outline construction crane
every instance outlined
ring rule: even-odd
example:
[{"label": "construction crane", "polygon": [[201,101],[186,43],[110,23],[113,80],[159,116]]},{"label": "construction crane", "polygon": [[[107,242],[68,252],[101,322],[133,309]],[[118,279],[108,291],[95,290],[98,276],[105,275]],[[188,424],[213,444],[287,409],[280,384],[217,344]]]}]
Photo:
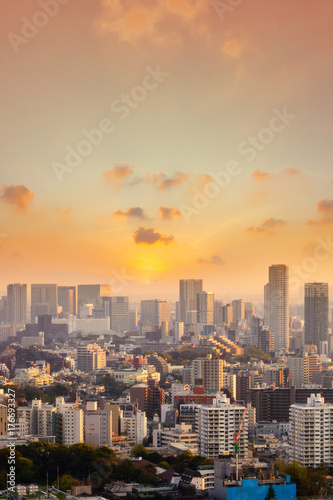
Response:
[{"label": "construction crane", "polygon": [[239,429],[237,433],[235,431],[234,436],[234,441],[233,446],[235,447],[236,467],[236,481],[238,481],[239,469],[238,459],[239,457],[239,440],[242,428],[244,422],[247,409],[247,407],[245,407],[241,421]]}]

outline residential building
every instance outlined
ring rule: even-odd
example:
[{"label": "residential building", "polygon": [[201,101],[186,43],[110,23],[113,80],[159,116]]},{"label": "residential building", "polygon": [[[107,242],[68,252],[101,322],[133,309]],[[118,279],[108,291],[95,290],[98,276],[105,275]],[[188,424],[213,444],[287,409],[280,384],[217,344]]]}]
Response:
[{"label": "residential building", "polygon": [[89,373],[95,370],[101,369],[106,367],[106,352],[101,347],[96,344],[87,344],[89,345],[81,346],[77,346],[77,366],[78,370]]},{"label": "residential building", "polygon": [[231,404],[229,399],[223,394],[221,395],[216,395],[212,405],[198,405],[196,409],[196,430],[198,446],[198,454],[210,458],[218,457],[227,452],[234,454],[234,433],[238,433],[243,417],[244,419],[239,439],[239,458],[246,458],[248,453],[248,416],[244,406]]},{"label": "residential building", "polygon": [[307,467],[332,466],[333,462],[333,405],[325,403],[324,398],[318,394],[311,394],[306,404],[293,404],[290,408],[290,426],[289,435],[291,447],[291,459],[294,460]]}]

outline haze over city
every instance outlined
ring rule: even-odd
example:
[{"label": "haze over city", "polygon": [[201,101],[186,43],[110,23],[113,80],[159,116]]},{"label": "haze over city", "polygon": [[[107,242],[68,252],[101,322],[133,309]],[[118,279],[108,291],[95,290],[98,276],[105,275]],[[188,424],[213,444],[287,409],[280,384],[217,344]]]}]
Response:
[{"label": "haze over city", "polygon": [[[262,301],[268,265],[284,263],[298,268],[304,276],[290,295],[290,300],[301,301],[304,281],[332,281],[330,238],[333,216],[331,90],[332,3],[328,2],[268,2],[261,0],[244,2],[224,12],[213,2],[181,0],[139,2],[114,0],[97,2],[62,1],[56,15],[40,18],[33,29],[29,23],[40,8],[38,3],[19,0],[1,12],[2,89],[0,228],[1,291],[14,282],[71,284],[76,283],[118,283],[116,276],[127,276],[124,295],[177,298],[179,278],[204,278],[206,287],[220,297],[243,297]],[[328,249],[315,251],[325,241]]]}]

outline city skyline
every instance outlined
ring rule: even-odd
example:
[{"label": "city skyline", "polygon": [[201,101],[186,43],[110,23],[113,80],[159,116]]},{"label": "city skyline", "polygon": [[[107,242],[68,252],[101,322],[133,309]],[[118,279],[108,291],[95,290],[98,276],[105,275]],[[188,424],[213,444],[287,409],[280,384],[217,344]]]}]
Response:
[{"label": "city skyline", "polygon": [[84,1],[59,2],[57,12],[50,14],[42,1],[28,4],[22,0],[4,9],[0,24],[2,61],[4,67],[1,132],[4,140],[0,192],[0,231],[1,291],[10,283],[110,283],[119,288],[127,281],[121,294],[148,297],[176,295],[177,278],[204,278],[207,288],[218,295],[261,297],[267,266],[284,262],[298,281],[290,291],[290,300],[301,299],[305,281],[332,282],[332,235],[333,207],[331,159],[331,33],[332,4],[321,1],[314,11],[313,2],[296,0],[293,5],[256,0],[249,6],[245,1],[223,13],[216,2],[180,0],[150,2]]}]

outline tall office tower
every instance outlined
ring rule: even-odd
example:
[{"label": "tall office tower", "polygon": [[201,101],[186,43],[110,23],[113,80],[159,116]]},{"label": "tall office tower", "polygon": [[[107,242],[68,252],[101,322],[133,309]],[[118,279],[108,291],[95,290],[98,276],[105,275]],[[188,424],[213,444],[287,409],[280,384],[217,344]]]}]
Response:
[{"label": "tall office tower", "polygon": [[269,283],[267,283],[264,287],[264,326],[268,328],[269,326]]},{"label": "tall office tower", "polygon": [[242,299],[238,299],[240,300],[234,300],[232,301],[233,315],[233,321],[241,321],[245,319],[245,301]]},{"label": "tall office tower", "polygon": [[77,346],[77,366],[78,370],[89,373],[94,370],[106,367],[106,353],[101,347],[96,344],[90,344],[83,346]]},{"label": "tall office tower", "polygon": [[179,301],[180,317],[179,321],[186,323],[186,312],[196,310],[197,304],[197,294],[203,291],[203,279],[184,279],[179,281]]},{"label": "tall office tower", "polygon": [[[196,429],[198,448],[198,454],[210,458],[215,458],[222,454],[229,453],[234,455],[234,434],[239,430],[244,413],[245,407],[238,405],[230,404],[230,399],[223,394],[216,396],[212,405],[198,405],[196,409]],[[247,458],[248,454],[248,412],[246,412],[239,439],[239,458]]]},{"label": "tall office tower", "polygon": [[320,342],[328,340],[328,332],[329,322],[328,318],[329,314],[329,298],[328,283],[320,283],[314,282],[314,283],[305,283],[304,313],[305,317],[305,342],[312,342],[319,350]]},{"label": "tall office tower", "polygon": [[129,329],[132,330],[137,327],[138,323],[138,313],[137,309],[129,309]]},{"label": "tall office tower", "polygon": [[305,352],[303,356],[287,356],[287,366],[290,371],[290,384],[295,386],[297,389],[301,389],[304,385],[309,384],[309,358],[308,353]]},{"label": "tall office tower", "polygon": [[206,358],[198,358],[192,361],[191,365],[192,373],[192,379],[196,384],[196,380],[201,380],[203,385],[207,391],[214,390],[219,391],[223,386],[223,360],[217,359],[212,359],[208,357]]},{"label": "tall office tower", "polygon": [[220,301],[216,300],[214,302],[214,325],[221,326],[222,326],[224,322],[223,319],[223,311],[224,301]]},{"label": "tall office tower", "polygon": [[285,265],[273,265],[269,267],[269,328],[274,334],[274,338],[275,350],[289,350],[289,268]]},{"label": "tall office tower", "polygon": [[76,315],[77,311],[76,302],[76,286],[58,286],[58,304],[62,309],[61,313],[60,313],[62,317],[66,317],[70,315]]},{"label": "tall office tower", "polygon": [[175,342],[180,342],[180,340],[184,334],[184,323],[182,322],[175,322],[174,327],[174,336]]},{"label": "tall office tower", "polygon": [[244,307],[245,320],[246,320],[248,325],[250,325],[250,322],[252,317],[255,313],[254,311],[254,307],[251,302],[245,302]]},{"label": "tall office tower", "polygon": [[178,301],[176,301],[175,306],[175,318],[177,322],[180,322],[180,302]]},{"label": "tall office tower", "polygon": [[170,303],[164,300],[160,300],[154,299],[156,300],[141,300],[141,322],[146,322],[151,323],[156,326],[161,326],[162,322],[165,321],[170,322]]},{"label": "tall office tower", "polygon": [[27,321],[27,284],[9,284],[7,287],[7,321],[10,323],[20,323],[25,324]]},{"label": "tall office tower", "polygon": [[231,304],[225,304],[227,305],[223,306],[223,320],[225,324],[230,325],[231,322],[233,322],[233,308]]},{"label": "tall office tower", "polygon": [[213,324],[214,320],[214,295],[212,292],[208,292],[202,291],[197,294],[197,323],[206,324]]},{"label": "tall office tower", "polygon": [[53,317],[57,317],[58,309],[58,290],[56,284],[31,284],[31,323],[36,323],[35,319],[40,315],[45,314],[49,314]]},{"label": "tall office tower", "polygon": [[110,324],[110,329],[121,333],[129,330],[129,298],[122,296],[111,297]]},{"label": "tall office tower", "polygon": [[316,395],[312,394],[307,400],[306,404],[295,403],[290,406],[290,426],[289,435],[291,447],[291,459],[298,462],[303,466],[308,467],[331,466],[333,465],[333,404],[326,404],[324,398],[319,394]]},{"label": "tall office tower", "polygon": [[78,285],[77,290],[78,288],[78,312],[80,309],[80,307],[86,304],[91,304],[95,307],[102,307],[102,297],[111,297],[111,285],[96,284],[94,285]]}]

